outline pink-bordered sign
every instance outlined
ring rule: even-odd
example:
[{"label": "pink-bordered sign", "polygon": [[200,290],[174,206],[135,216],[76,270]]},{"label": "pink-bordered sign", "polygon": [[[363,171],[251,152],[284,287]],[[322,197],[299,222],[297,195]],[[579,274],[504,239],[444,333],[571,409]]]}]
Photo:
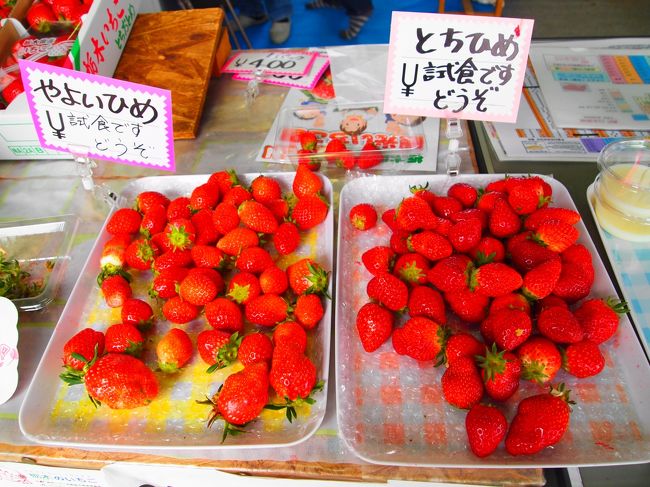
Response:
[{"label": "pink-bordered sign", "polygon": [[393,11],[392,16],[384,105],[385,113],[504,122],[514,122],[517,116],[533,27],[534,20],[478,16],[412,13]]},{"label": "pink-bordered sign", "polygon": [[128,165],[141,166],[170,171],[175,171],[171,91],[33,62],[20,60],[19,64],[30,110],[41,146],[55,150],[78,153],[91,157]]},{"label": "pink-bordered sign", "polygon": [[316,52],[300,51],[279,51],[239,51],[229,58],[221,71],[225,73],[241,74],[254,73],[259,70],[265,74],[292,75],[305,75],[309,72],[318,55]]},{"label": "pink-bordered sign", "polygon": [[[279,75],[275,74],[261,77],[261,82],[263,83],[303,89],[310,90],[314,88],[323,74],[329,66],[329,57],[325,55],[318,55],[315,60],[309,72],[305,75]],[[249,74],[234,74],[232,79],[243,81],[249,81],[255,78]]]}]

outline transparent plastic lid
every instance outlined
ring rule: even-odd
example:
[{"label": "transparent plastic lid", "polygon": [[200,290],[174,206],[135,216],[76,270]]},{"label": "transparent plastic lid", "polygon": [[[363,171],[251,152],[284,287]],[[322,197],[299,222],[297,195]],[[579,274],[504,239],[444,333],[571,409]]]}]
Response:
[{"label": "transparent plastic lid", "polygon": [[43,308],[54,299],[70,257],[69,252],[78,223],[78,219],[74,214],[41,218],[0,223],[0,291],[13,302],[20,311],[35,311]]}]

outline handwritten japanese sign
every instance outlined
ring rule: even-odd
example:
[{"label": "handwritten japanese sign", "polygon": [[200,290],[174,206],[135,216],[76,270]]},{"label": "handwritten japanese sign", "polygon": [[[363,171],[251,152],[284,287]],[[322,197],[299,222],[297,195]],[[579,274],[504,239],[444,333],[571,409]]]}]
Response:
[{"label": "handwritten japanese sign", "polygon": [[[316,59],[308,73],[304,75],[287,75],[273,74],[262,77],[261,82],[269,84],[291,87],[302,89],[311,90],[317,83],[329,65],[329,57],[325,55],[319,55]],[[255,78],[252,74],[234,74],[232,79],[244,81],[249,81]]]},{"label": "handwritten japanese sign", "polygon": [[73,49],[73,56],[75,60],[75,69],[91,74],[98,74],[104,76],[109,76],[113,74],[137,16],[138,0],[95,0],[79,34],[79,45]]},{"label": "handwritten japanese sign", "polygon": [[265,74],[294,75],[304,75],[309,72],[318,55],[316,52],[276,51],[239,51],[232,56],[225,64],[221,72],[228,73],[253,73],[259,70]]},{"label": "handwritten japanese sign", "polygon": [[506,122],[515,122],[517,115],[534,20],[488,17],[394,12],[392,16],[384,105],[385,113]]},{"label": "handwritten japanese sign", "polygon": [[74,147],[77,152],[81,147],[89,156],[124,164],[150,167],[170,171],[174,171],[174,153],[171,98],[171,91],[74,71],[30,61],[19,61],[20,68],[29,106],[40,143],[44,147],[55,150],[70,151]]}]

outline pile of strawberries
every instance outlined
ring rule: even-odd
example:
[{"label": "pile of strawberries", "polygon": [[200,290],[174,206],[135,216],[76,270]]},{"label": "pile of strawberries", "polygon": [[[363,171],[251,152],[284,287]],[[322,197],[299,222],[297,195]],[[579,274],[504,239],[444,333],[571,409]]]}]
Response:
[{"label": "pile of strawberries", "polygon": [[366,141],[360,150],[353,150],[347,147],[344,141],[335,137],[327,143],[323,150],[319,150],[319,146],[321,142],[318,137],[314,132],[307,130],[299,132],[298,137],[299,147],[296,151],[296,158],[299,165],[307,165],[313,170],[318,170],[321,166],[321,161],[325,161],[330,164],[347,169],[353,169],[356,167],[363,170],[372,168],[382,163],[384,159],[381,149],[371,140]]},{"label": "pile of strawberries", "polygon": [[[137,196],[134,208],[120,208],[112,214],[104,229],[112,236],[103,246],[98,281],[107,306],[121,309],[121,323],[108,326],[104,333],[87,327],[68,340],[63,351],[64,372],[60,377],[70,384],[84,383],[92,402],[115,408],[133,408],[148,404],[158,395],[157,375],[138,358],[147,343],[146,334],[156,334],[153,308],[160,309],[164,319],[175,325],[156,344],[157,372],[175,374],[198,352],[209,373],[239,361],[244,369],[229,375],[211,401],[213,410],[210,424],[218,418],[225,420],[224,437],[256,418],[264,408],[285,409],[289,421],[296,417],[295,404],[313,402],[312,394],[324,386],[307,351],[308,336],[319,324],[325,312],[324,298],[328,293],[329,273],[312,258],[292,256],[301,244],[301,234],[317,227],[326,219],[330,208],[322,193],[324,180],[306,167],[299,167],[292,182],[292,194],[283,194],[278,180],[261,174],[247,188],[232,171],[217,171],[188,195],[171,199],[157,191],[144,191]],[[149,293],[155,305],[133,295],[131,280],[149,279]],[[184,325],[197,319],[205,320],[207,327],[192,341]],[[277,265],[279,256],[291,263],[283,269]]]},{"label": "pile of strawberries", "polygon": [[[371,353],[390,340],[395,352],[421,362],[433,361],[446,367],[441,379],[441,390],[446,401],[456,408],[467,409],[466,428],[470,447],[479,458],[491,454],[505,437],[505,450],[512,455],[532,454],[558,442],[568,427],[571,402],[563,384],[551,385],[561,369],[578,378],[600,374],[606,364],[599,347],[616,333],[620,314],[627,311],[625,304],[612,299],[588,298],[595,276],[589,249],[578,242],[580,214],[570,208],[550,207],[552,187],[540,176],[497,179],[479,190],[463,182],[451,185],[446,194],[438,195],[424,187],[411,188],[412,195],[381,214],[381,219],[392,231],[389,242],[368,249],[361,255],[364,266],[373,275],[367,285],[368,302],[357,311],[356,326],[364,350]],[[498,404],[508,401],[518,389],[522,379],[544,385],[550,391],[523,398],[509,425]],[[348,221],[359,230],[369,230],[379,221],[376,209],[369,202],[352,207]]]}]

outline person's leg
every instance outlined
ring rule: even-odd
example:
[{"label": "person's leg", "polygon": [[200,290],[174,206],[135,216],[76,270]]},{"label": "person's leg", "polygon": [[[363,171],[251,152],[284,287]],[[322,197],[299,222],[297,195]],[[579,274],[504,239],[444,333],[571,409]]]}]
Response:
[{"label": "person's leg", "polygon": [[268,14],[272,22],[270,33],[270,38],[273,43],[280,44],[285,43],[290,34],[291,28],[291,18],[293,11],[292,4],[292,0],[266,0]]},{"label": "person's leg", "polygon": [[342,6],[338,0],[314,0],[309,2],[305,5],[306,9],[311,10],[325,8],[342,8]]},{"label": "person's leg", "polygon": [[[252,26],[261,24],[266,22],[268,19],[264,6],[261,0],[237,0],[236,5],[239,10],[238,19],[244,29]],[[238,26],[235,26],[235,31],[238,30]]]},{"label": "person's leg", "polygon": [[372,0],[340,0],[342,5],[343,5],[349,18],[349,24],[347,29],[340,31],[340,36],[344,39],[350,40],[357,36],[372,14],[373,8]]}]

